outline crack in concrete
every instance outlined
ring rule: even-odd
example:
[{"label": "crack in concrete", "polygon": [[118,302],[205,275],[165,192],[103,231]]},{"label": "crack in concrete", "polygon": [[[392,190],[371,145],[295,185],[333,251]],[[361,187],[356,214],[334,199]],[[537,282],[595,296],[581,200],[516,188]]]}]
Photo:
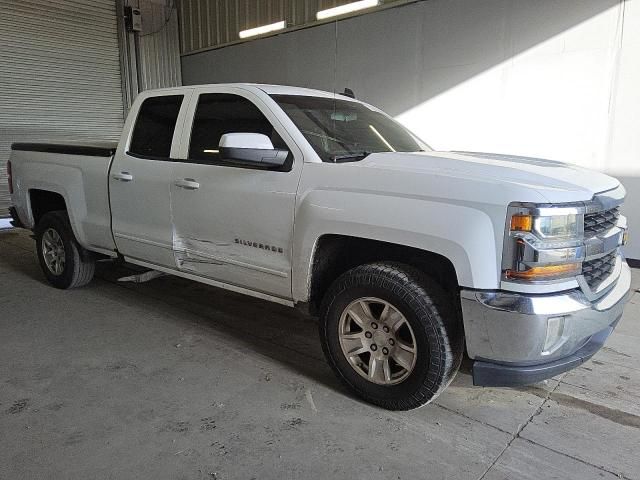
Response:
[{"label": "crack in concrete", "polygon": [[609,407],[570,395],[555,391],[560,384],[571,386],[599,395],[606,397],[611,397],[611,395],[601,393],[580,385],[576,385],[570,382],[562,380],[549,394],[543,396],[541,390],[533,387],[518,389],[521,391],[525,391],[546,400],[552,400],[561,405],[582,410],[620,425],[635,428],[640,428],[640,416],[614,408]]},{"label": "crack in concrete", "polygon": [[560,380],[554,387],[553,389],[548,392],[544,399],[539,406],[529,417],[517,430],[512,436],[503,449],[478,479],[479,480],[483,480],[489,472],[497,463],[501,459],[504,454],[511,446],[516,439],[521,437],[520,435],[527,425],[529,425],[535,417],[541,414],[544,406],[551,396],[559,386],[562,382]]},{"label": "crack in concrete", "polygon": [[513,433],[496,426],[469,416],[461,412],[442,405],[434,402],[433,405],[453,414],[458,415],[468,420],[478,423],[482,425],[496,430],[502,433],[509,435],[513,435]]},{"label": "crack in concrete", "polygon": [[[624,480],[633,480],[621,473],[612,471],[602,466],[593,464],[582,459],[561,451],[556,450],[552,448],[521,436],[521,434],[528,425],[532,422],[534,418],[542,413],[544,407],[550,399],[560,404],[566,401],[572,404],[579,403],[589,404],[593,409],[598,410],[600,408],[613,411],[615,415],[622,414],[625,420],[628,416],[633,417],[632,425],[627,425],[635,428],[639,428],[635,423],[640,421],[640,417],[624,412],[588,402],[565,394],[555,392],[561,384],[571,385],[561,379],[553,389],[542,395],[541,390],[535,387],[524,388],[522,391],[527,391],[543,399],[543,401],[537,409],[517,431],[512,437],[507,444],[485,471],[477,480],[483,480],[517,438],[538,446],[591,467],[618,477]],[[589,409],[585,410],[600,416]],[[610,419],[615,422],[620,423],[614,419]],[[603,416],[602,418],[607,418],[607,416]]]},{"label": "crack in concrete", "polygon": [[612,471],[602,466],[593,464],[582,459],[558,450],[552,448],[546,445],[537,442],[532,440],[525,437],[518,437],[522,440],[560,455],[594,468],[610,474],[615,476],[623,480],[634,480],[621,473]]}]

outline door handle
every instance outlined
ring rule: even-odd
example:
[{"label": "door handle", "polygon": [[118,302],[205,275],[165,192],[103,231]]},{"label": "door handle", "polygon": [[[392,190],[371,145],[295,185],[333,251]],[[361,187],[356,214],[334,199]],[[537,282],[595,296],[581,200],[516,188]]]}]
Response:
[{"label": "door handle", "polygon": [[200,184],[193,179],[191,178],[184,178],[186,179],[179,180],[175,182],[175,185],[181,188],[189,190],[196,190],[200,188]]},{"label": "door handle", "polygon": [[132,176],[129,172],[121,171],[123,172],[113,174],[112,177],[117,180],[125,182],[128,182],[133,180],[133,174]]}]

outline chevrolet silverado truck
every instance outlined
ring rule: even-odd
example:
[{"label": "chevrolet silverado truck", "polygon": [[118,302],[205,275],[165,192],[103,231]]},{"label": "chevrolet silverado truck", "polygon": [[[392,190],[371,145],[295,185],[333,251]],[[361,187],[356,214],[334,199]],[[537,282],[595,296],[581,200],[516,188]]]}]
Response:
[{"label": "chevrolet silverado truck", "polygon": [[474,385],[509,386],[536,383],[578,366],[597,352],[619,321],[630,292],[630,271],[621,250],[626,234],[626,219],[619,213],[626,191],[616,179],[587,169],[548,160],[483,153],[436,151],[380,110],[346,95],[293,87],[247,84],[225,84],[146,91],[138,96],[128,116],[119,143],[14,143],[8,168],[14,225],[33,230],[42,271],[51,285],[63,289],[83,286],[93,278],[96,261],[110,258],[305,310],[319,319],[320,338],[326,358],[340,380],[365,400],[389,409],[412,409],[432,401],[454,379],[465,350],[471,360]]}]

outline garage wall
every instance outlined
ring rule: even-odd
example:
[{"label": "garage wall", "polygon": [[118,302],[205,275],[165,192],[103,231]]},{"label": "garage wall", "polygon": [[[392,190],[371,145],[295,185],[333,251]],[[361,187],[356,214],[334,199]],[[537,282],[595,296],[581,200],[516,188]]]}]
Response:
[{"label": "garage wall", "polygon": [[[122,74],[124,81],[125,110],[128,111],[138,93],[144,90],[180,86],[182,81],[181,76],[180,48],[178,18],[178,7],[177,0],[115,0],[117,10],[121,18],[119,28]],[[125,20],[127,13],[127,7],[135,8],[140,10],[141,31],[130,31]]]},{"label": "garage wall", "polygon": [[[181,47],[183,53],[190,53],[208,48],[225,46],[242,41],[237,34],[242,30],[284,21],[288,30],[327,22],[317,20],[316,12],[349,3],[355,0],[189,0],[180,0],[179,5],[181,28]],[[368,11],[385,8],[394,4],[407,3],[417,0],[384,0],[379,6],[369,7]]]},{"label": "garage wall", "polygon": [[18,2],[13,0],[0,0],[0,217],[6,216],[9,199],[6,177],[6,162],[9,156],[11,143],[18,141],[83,137],[114,139],[118,137],[123,121],[122,94],[116,24],[115,5],[112,0],[26,0]]},{"label": "garage wall", "polygon": [[524,0],[429,0],[219,49],[183,56],[183,83],[256,82],[288,84],[331,90],[354,89],[359,98],[377,105],[389,112],[437,149],[487,151],[544,157],[570,162],[612,173],[621,179],[629,191],[626,211],[631,223],[631,242],[626,251],[630,258],[640,258],[640,138],[637,123],[640,113],[640,7],[639,0],[549,0],[532,2]]}]

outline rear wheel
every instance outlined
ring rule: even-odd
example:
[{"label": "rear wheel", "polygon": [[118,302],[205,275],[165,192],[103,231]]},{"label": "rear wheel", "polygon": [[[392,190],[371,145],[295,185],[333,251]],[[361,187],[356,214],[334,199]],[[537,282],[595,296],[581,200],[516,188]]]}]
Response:
[{"label": "rear wheel", "polygon": [[57,288],[65,289],[80,287],[90,282],[95,272],[95,261],[91,253],[83,249],[78,243],[74,236],[66,211],[55,211],[44,214],[35,229],[35,233],[38,257],[42,269],[48,281]]},{"label": "rear wheel", "polygon": [[413,267],[394,263],[375,263],[354,268],[337,279],[326,294],[321,310],[320,334],[325,355],[339,378],[365,400],[388,409],[405,410],[419,407],[428,403],[439,395],[454,378],[462,359],[463,337],[454,305],[450,298],[435,281]]}]

